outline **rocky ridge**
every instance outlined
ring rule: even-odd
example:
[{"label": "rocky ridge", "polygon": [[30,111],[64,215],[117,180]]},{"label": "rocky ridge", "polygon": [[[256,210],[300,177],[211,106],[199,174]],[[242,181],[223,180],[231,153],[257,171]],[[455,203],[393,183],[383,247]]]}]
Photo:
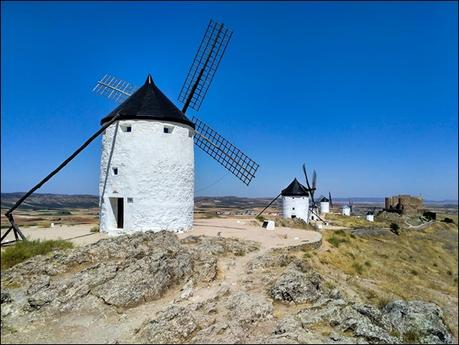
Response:
[{"label": "rocky ridge", "polygon": [[25,342],[38,341],[64,342],[79,341],[83,342],[180,343],[427,343],[452,343],[452,337],[444,323],[441,309],[434,304],[418,301],[393,301],[381,308],[347,299],[338,289],[327,288],[323,278],[304,261],[288,251],[260,251],[258,243],[226,238],[190,237],[180,240],[172,233],[163,231],[158,233],[152,232],[102,240],[94,244],[65,251],[57,251],[48,256],[35,257],[2,273],[2,342]]}]

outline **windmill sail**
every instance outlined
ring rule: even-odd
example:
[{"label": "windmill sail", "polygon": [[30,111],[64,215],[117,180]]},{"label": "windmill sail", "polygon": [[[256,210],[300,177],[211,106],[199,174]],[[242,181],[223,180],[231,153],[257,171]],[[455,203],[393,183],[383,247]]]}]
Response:
[{"label": "windmill sail", "polygon": [[138,88],[125,81],[107,74],[97,82],[95,87],[94,87],[93,91],[99,94],[115,101],[121,103],[129,97]]},{"label": "windmill sail", "polygon": [[184,104],[182,111],[184,114],[189,106],[198,112],[201,105],[227,47],[232,35],[232,31],[220,23],[210,20],[209,24],[192,63],[186,78],[179,95],[178,100]]},{"label": "windmill sail", "polygon": [[[245,184],[249,185],[251,181],[254,177],[259,165],[251,159],[217,132],[195,116],[191,120],[195,125],[196,134],[194,137],[195,146],[196,145],[228,170]],[[129,97],[135,89],[132,85],[126,82],[120,83],[120,79],[114,80],[109,75],[105,75],[97,84],[93,91],[110,99],[119,101],[124,97]],[[116,85],[124,85],[124,89],[120,86]],[[131,87],[126,87],[127,84]]]},{"label": "windmill sail", "polygon": [[195,125],[196,132],[195,139],[195,144],[233,174],[244,183],[248,185],[254,177],[259,165],[226,139],[202,121],[193,116],[192,121]]}]

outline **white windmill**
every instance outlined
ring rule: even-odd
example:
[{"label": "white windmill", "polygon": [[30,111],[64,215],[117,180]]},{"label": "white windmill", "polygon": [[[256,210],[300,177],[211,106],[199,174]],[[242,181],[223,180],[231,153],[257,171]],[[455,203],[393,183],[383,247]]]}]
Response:
[{"label": "white windmill", "polygon": [[319,199],[320,207],[320,213],[322,214],[326,214],[330,212],[330,199],[323,196],[323,197]]},{"label": "white windmill", "polygon": [[316,191],[317,175],[315,170],[313,171],[312,186],[310,185],[305,165],[303,163],[303,170],[307,187],[301,184],[296,178],[259,213],[257,217],[262,215],[264,211],[268,208],[282,195],[282,200],[283,218],[299,218],[307,222],[311,220],[326,223],[319,215],[319,208],[314,199],[314,192]]},{"label": "white windmill", "polygon": [[281,191],[282,199],[283,218],[298,218],[302,219],[306,222],[310,221],[309,220],[309,193],[308,189],[304,186],[295,178],[286,188]]},{"label": "white windmill", "polygon": [[185,114],[189,106],[198,111],[205,96],[232,34],[224,25],[211,20],[208,26],[180,93],[179,100],[185,104],[181,111],[161,92],[149,76],[143,86],[132,94],[133,87],[128,83],[107,75],[100,80],[94,89],[98,93],[124,102],[101,121],[103,125],[118,115],[118,121],[107,128],[103,138],[100,181],[100,230],[112,234],[151,230],[158,231],[164,229],[180,232],[189,230],[192,226],[194,203],[194,159],[193,142],[248,186],[259,166],[251,159],[219,134],[197,118],[188,119]]},{"label": "white windmill", "polygon": [[366,220],[370,222],[374,222],[374,217],[376,209],[376,208],[371,209],[373,210],[368,210],[366,213],[366,217],[365,215]]},{"label": "white windmill", "polygon": [[345,205],[344,204],[341,210],[342,212],[342,215],[347,216],[351,216],[352,212],[352,204],[350,200],[349,199],[349,203]]},{"label": "white windmill", "polygon": [[[120,102],[120,105],[101,121],[101,127],[61,164],[20,198],[5,214],[11,225],[1,238],[2,245],[8,243],[26,239],[15,222],[13,212],[32,194],[55,175],[91,143],[96,138],[103,133],[100,181],[101,220],[100,229],[111,234],[126,233],[135,231],[158,230],[185,231],[191,228],[193,219],[194,193],[194,159],[193,142],[248,186],[254,177],[259,165],[202,121],[194,117],[190,121],[185,114],[188,107],[199,110],[233,32],[221,24],[211,19],[181,90],[178,100],[185,103],[181,111],[160,91],[149,74],[144,85],[138,89],[126,82],[108,75],[98,81],[94,91]],[[13,241],[3,241],[12,230],[15,237]]]}]

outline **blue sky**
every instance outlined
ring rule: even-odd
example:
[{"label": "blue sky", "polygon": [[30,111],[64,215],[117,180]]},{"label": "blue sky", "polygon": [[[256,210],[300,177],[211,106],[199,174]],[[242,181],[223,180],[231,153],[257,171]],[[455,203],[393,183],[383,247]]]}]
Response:
[{"label": "blue sky", "polygon": [[[90,92],[96,80],[107,72],[140,86],[149,71],[162,91],[175,101],[209,18],[222,21],[235,32],[198,116],[229,139],[260,164],[258,175],[248,188],[243,184],[196,147],[196,191],[198,195],[276,196],[294,177],[302,178],[301,163],[317,170],[319,193],[331,191],[336,197],[361,196],[382,196],[401,193],[421,194],[428,199],[457,199],[458,112],[457,93],[457,2],[451,2],[221,2],[112,2],[2,2],[1,53],[2,113],[1,182],[2,192],[26,191],[53,169],[98,128],[100,119],[115,107],[113,102]],[[97,194],[100,146],[100,138],[38,192]]]}]

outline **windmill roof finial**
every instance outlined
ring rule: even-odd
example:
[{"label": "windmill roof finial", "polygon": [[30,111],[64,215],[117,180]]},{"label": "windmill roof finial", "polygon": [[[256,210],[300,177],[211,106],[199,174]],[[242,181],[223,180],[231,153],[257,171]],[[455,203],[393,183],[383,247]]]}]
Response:
[{"label": "windmill roof finial", "polygon": [[149,73],[147,77],[146,84],[154,84],[153,79],[150,73]]}]

